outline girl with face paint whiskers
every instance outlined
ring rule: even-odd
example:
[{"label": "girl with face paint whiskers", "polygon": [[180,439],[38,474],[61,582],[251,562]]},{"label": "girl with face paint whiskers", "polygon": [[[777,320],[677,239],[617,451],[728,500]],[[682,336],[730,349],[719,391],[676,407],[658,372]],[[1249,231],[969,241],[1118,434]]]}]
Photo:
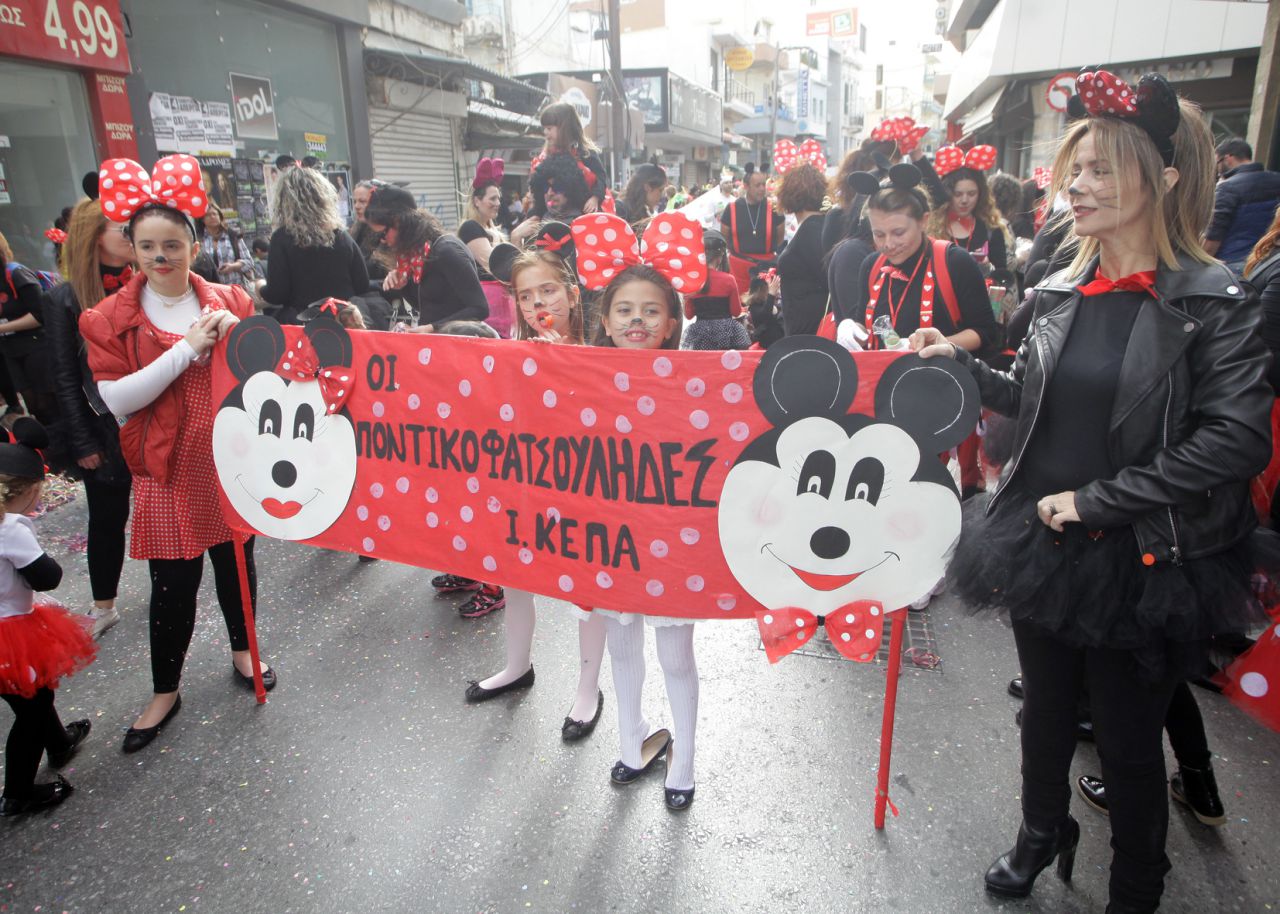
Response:
[{"label": "girl with face paint whiskers", "polygon": [[[198,249],[194,222],[207,208],[195,158],[176,154],[158,161],[152,176],[132,160],[116,159],[104,163],[99,173],[103,214],[111,221],[125,224],[140,271],[118,290],[79,316],[79,325],[100,396],[111,413],[122,420],[119,442],[134,480],[130,557],[148,562],[151,580],[150,631],[153,698],[126,733],[123,750],[131,753],[148,745],[180,709],[179,682],[195,622],[196,602],[206,551],[213,566],[219,600],[230,639],[233,679],[251,690],[253,678],[235,557],[237,547],[245,550],[251,594],[257,593],[251,538],[241,546],[224,520],[212,452],[213,407],[209,351],[241,319],[254,313],[251,300],[241,287],[210,284],[189,270]],[[262,665],[265,688],[275,687],[275,673]]]}]

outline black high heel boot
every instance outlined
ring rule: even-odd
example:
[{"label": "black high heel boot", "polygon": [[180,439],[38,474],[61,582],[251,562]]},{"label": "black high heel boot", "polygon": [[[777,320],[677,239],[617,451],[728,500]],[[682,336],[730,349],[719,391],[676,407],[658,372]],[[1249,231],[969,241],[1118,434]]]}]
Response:
[{"label": "black high heel boot", "polygon": [[1057,875],[1065,882],[1070,882],[1080,833],[1078,823],[1069,814],[1063,823],[1055,830],[1041,830],[1031,827],[1024,821],[1020,828],[1015,847],[995,861],[985,875],[986,889],[992,894],[1003,897],[1022,898],[1030,894],[1037,876],[1057,857]]}]

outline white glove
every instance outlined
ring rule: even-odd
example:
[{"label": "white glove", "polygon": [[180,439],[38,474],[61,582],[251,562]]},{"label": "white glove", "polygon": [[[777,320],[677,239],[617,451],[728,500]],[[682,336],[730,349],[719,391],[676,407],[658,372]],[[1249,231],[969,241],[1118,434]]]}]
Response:
[{"label": "white glove", "polygon": [[839,322],[836,329],[836,342],[850,352],[862,351],[867,340],[867,334],[864,327],[852,319],[847,318]]}]

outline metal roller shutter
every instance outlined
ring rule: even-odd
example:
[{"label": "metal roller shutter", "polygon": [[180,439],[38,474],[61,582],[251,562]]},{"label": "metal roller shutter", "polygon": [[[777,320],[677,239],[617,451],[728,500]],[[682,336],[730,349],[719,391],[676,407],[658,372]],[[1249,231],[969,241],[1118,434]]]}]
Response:
[{"label": "metal roller shutter", "polygon": [[459,179],[456,162],[457,146],[453,119],[411,110],[372,106],[369,110],[375,177],[390,182],[408,182],[407,189],[417,197],[420,206],[436,215],[450,232],[459,224]]}]

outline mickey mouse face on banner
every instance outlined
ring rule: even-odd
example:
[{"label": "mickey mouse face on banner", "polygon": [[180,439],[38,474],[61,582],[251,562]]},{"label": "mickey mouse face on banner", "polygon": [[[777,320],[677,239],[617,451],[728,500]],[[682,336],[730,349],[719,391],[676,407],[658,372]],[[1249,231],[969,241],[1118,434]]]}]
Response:
[{"label": "mickey mouse face on banner", "polygon": [[[284,330],[272,317],[254,316],[238,323],[228,338],[227,361],[239,384],[219,408],[213,426],[214,463],[223,490],[235,511],[253,528],[271,537],[301,541],[322,534],[343,514],[356,481],[357,453],[354,426],[345,411],[330,412],[322,382],[338,382],[347,375],[355,383],[355,375],[351,372],[352,348],[347,330],[325,313],[305,325],[305,349],[314,355],[316,367],[309,378],[298,378],[286,356],[298,347],[287,347]],[[341,385],[329,396],[350,394]]]},{"label": "mickey mouse face on banner", "polygon": [[839,344],[814,337],[789,337],[770,347],[758,365],[752,384],[758,405],[774,426],[749,444],[730,471],[723,488],[718,517],[722,551],[735,579],[768,610],[799,606],[821,615],[859,601],[875,601],[891,612],[927,593],[941,576],[962,524],[959,497],[950,475],[935,455],[963,440],[976,424],[979,401],[973,377],[948,359],[922,360],[912,354],[893,360],[876,386],[874,415],[848,414],[858,383],[856,362]]}]

